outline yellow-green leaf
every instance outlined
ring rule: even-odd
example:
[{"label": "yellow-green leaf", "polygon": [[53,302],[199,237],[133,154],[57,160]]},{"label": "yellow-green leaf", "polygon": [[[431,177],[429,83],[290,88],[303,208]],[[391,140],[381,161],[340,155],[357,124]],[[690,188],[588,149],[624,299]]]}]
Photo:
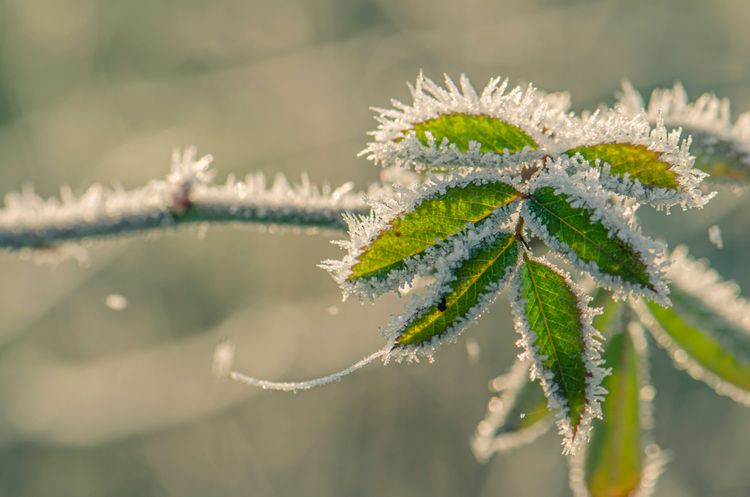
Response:
[{"label": "yellow-green leaf", "polygon": [[673,190],[678,190],[679,186],[676,173],[670,169],[670,164],[661,159],[661,154],[651,150],[645,146],[622,143],[608,143],[604,144],[585,146],[571,149],[565,152],[570,158],[578,154],[588,161],[590,165],[595,166],[599,160],[602,165],[606,163],[610,165],[610,175],[623,177],[627,173],[630,179],[639,181],[644,187],[663,188]]}]

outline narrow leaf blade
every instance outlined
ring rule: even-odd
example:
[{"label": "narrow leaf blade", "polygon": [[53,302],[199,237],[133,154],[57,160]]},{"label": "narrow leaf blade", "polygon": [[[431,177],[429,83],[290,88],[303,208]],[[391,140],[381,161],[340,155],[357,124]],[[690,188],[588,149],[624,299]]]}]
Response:
[{"label": "narrow leaf blade", "polygon": [[453,277],[447,282],[438,282],[438,289],[423,300],[417,300],[404,315],[394,318],[384,333],[394,343],[390,356],[399,359],[413,357],[417,354],[430,356],[443,341],[453,338],[476,319],[494,299],[499,290],[503,287],[518,264],[519,248],[518,239],[511,233],[498,233],[496,229],[494,233],[471,249],[464,260],[460,261],[453,270]]},{"label": "narrow leaf blade", "polygon": [[612,368],[612,373],[603,381],[608,393],[602,405],[603,417],[594,421],[590,443],[586,449],[571,459],[570,485],[576,497],[649,497],[666,460],[658,446],[651,441],[653,387],[648,383],[647,344],[642,329],[637,323],[629,322],[632,315],[626,308],[623,313],[610,324],[614,332],[607,341],[604,354],[606,364]]},{"label": "narrow leaf blade", "polygon": [[526,354],[533,359],[532,375],[539,379],[547,397],[550,409],[556,412],[558,428],[563,437],[564,453],[572,453],[587,439],[592,417],[599,415],[599,400],[603,391],[599,385],[606,372],[600,368],[599,335],[590,324],[594,313],[587,306],[588,298],[575,289],[569,278],[543,261],[525,258],[514,281],[513,307],[516,327]]},{"label": "narrow leaf blade", "polygon": [[672,299],[674,305],[670,308],[664,308],[652,302],[636,305],[641,319],[660,344],[670,352],[677,366],[687,370],[694,378],[702,380],[721,394],[726,395],[741,403],[750,405],[750,305],[738,295],[738,288],[730,282],[724,281],[704,263],[689,258],[684,247],[678,247],[673,254],[674,262],[669,274],[673,278]]},{"label": "narrow leaf blade", "polygon": [[609,340],[605,348],[604,355],[605,363],[612,368],[612,374],[605,379],[603,385],[608,393],[602,405],[603,415],[602,419],[594,421],[591,442],[587,450],[586,463],[586,484],[592,497],[627,497],[639,486],[642,468],[642,450],[640,411],[640,384],[638,376],[639,362],[637,353],[630,337],[627,333],[618,333]]}]

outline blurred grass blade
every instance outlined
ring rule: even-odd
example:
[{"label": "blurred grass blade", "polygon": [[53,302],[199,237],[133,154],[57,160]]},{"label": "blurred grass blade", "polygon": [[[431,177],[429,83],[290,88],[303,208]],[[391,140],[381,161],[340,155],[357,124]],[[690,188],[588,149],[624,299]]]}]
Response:
[{"label": "blurred grass blade", "polygon": [[642,447],[640,413],[640,385],[638,376],[639,360],[631,338],[627,332],[620,332],[609,339],[604,352],[604,360],[608,367],[612,368],[612,373],[602,383],[608,393],[602,405],[603,418],[594,421],[591,440],[587,452],[585,464],[586,482],[591,497],[626,497],[632,494],[639,485],[642,468]]},{"label": "blurred grass blade", "polygon": [[625,178],[626,174],[629,179],[636,180],[643,186],[649,188],[662,188],[672,190],[677,190],[679,185],[676,173],[670,169],[670,164],[660,159],[661,154],[642,145],[636,145],[624,143],[608,143],[604,144],[586,146],[570,149],[564,153],[570,157],[579,155],[593,166],[609,164],[609,175]]},{"label": "blurred grass blade", "polygon": [[650,496],[667,459],[656,444],[651,441],[653,387],[649,384],[647,358],[647,345],[642,328],[636,323],[628,322],[632,314],[624,308],[618,319],[609,322],[612,330],[616,330],[607,341],[604,354],[605,363],[612,368],[612,373],[602,382],[608,393],[602,404],[603,418],[594,421],[590,443],[586,450],[571,459],[570,483],[575,497],[645,497]]},{"label": "blurred grass blade", "polygon": [[678,247],[673,254],[674,262],[668,275],[673,278],[672,295],[673,307],[664,308],[652,302],[636,303],[636,307],[644,324],[654,335],[658,343],[669,351],[678,367],[685,369],[695,378],[704,381],[718,392],[744,404],[750,404],[750,305],[738,295],[739,291],[737,286],[722,279],[704,263],[690,258],[683,247]]},{"label": "blurred grass blade", "polygon": [[517,361],[509,373],[494,379],[491,385],[495,391],[499,391],[500,395],[492,397],[489,402],[485,418],[479,423],[471,445],[476,458],[484,463],[496,452],[504,452],[533,441],[546,432],[552,423],[543,390],[529,378],[529,363],[525,361]]},{"label": "blurred grass blade", "polygon": [[516,327],[527,355],[533,360],[532,375],[539,378],[550,407],[556,414],[559,431],[563,436],[564,453],[572,453],[587,439],[592,417],[599,415],[599,402],[602,392],[600,383],[606,372],[600,368],[598,333],[591,327],[592,312],[587,306],[588,299],[573,288],[569,278],[541,260],[533,260],[525,256],[515,281],[512,299]]},{"label": "blurred grass blade", "polygon": [[391,354],[396,356],[409,355],[419,352],[429,354],[445,339],[454,337],[476,319],[494,299],[496,295],[503,287],[518,264],[519,246],[517,238],[512,234],[495,231],[490,237],[478,243],[456,267],[453,279],[445,283],[437,282],[442,286],[425,300],[420,300],[404,315],[394,319],[385,334],[394,340],[394,349]]}]

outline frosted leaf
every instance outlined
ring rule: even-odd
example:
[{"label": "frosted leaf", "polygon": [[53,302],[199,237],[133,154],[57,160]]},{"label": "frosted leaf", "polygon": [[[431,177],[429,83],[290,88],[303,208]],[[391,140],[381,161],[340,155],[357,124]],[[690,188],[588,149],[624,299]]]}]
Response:
[{"label": "frosted leaf", "polygon": [[432,178],[426,183],[413,189],[399,189],[395,196],[372,203],[372,211],[369,216],[347,216],[350,240],[336,242],[348,252],[343,259],[324,261],[320,266],[330,272],[342,289],[345,297],[354,294],[370,298],[409,284],[415,276],[425,274],[434,270],[435,263],[453,249],[450,245],[450,239],[474,230],[480,225],[503,223],[509,216],[521,194],[515,190],[512,179],[499,173],[484,172],[450,176],[444,179]]},{"label": "frosted leaf", "polygon": [[620,295],[632,294],[649,296],[664,304],[668,303],[668,290],[663,273],[667,260],[664,246],[643,236],[624,200],[616,197],[601,187],[599,170],[579,165],[567,159],[559,159],[554,162],[548,161],[544,170],[530,182],[528,199],[522,207],[522,216],[533,233],[566,258],[579,269],[592,275],[600,285]]},{"label": "frosted leaf", "polygon": [[657,478],[662,471],[667,458],[651,438],[653,388],[650,384],[647,359],[647,343],[639,325],[631,322],[626,328],[614,333],[606,344],[604,355],[608,365],[613,367],[612,375],[605,379],[604,386],[609,391],[602,405],[603,419],[594,421],[591,444],[570,459],[570,484],[575,497],[609,497],[613,496],[648,497],[652,494]]},{"label": "frosted leaf", "polygon": [[526,90],[516,87],[508,91],[508,79],[493,78],[481,93],[476,92],[465,75],[460,78],[460,90],[447,75],[445,89],[420,73],[414,87],[410,86],[413,102],[410,106],[394,100],[392,109],[377,109],[379,125],[377,130],[371,133],[374,139],[361,154],[378,164],[412,167],[505,167],[542,157],[543,153],[536,150],[552,140],[550,131],[567,119],[566,113],[569,102],[565,94],[545,95],[530,86]]},{"label": "frosted leaf", "polygon": [[558,431],[562,437],[563,454],[573,454],[588,441],[593,418],[601,416],[600,402],[606,392],[601,386],[602,379],[610,372],[602,367],[600,333],[592,327],[593,316],[599,311],[588,307],[589,297],[581,292],[567,274],[553,267],[543,259],[532,259],[525,257],[520,269],[512,280],[511,303],[515,328],[521,337],[517,343],[525,350],[518,358],[531,360],[530,377],[539,381],[547,399],[549,408],[555,415]]},{"label": "frosted leaf", "polygon": [[[750,181],[750,111],[740,115],[733,124],[731,120],[729,101],[708,93],[702,95],[691,103],[683,86],[678,82],[670,89],[655,89],[645,109],[645,116],[653,124],[662,119],[666,126],[682,128],[685,136],[692,135],[693,143],[691,150],[696,157],[696,166],[710,174],[710,182]],[[625,81],[618,106],[625,112],[634,115],[644,112],[644,104],[642,98],[629,82]]]},{"label": "frosted leaf", "polygon": [[437,261],[437,271],[434,278],[435,282],[427,291],[413,297],[403,314],[392,317],[383,332],[391,349],[386,359],[413,361],[423,356],[431,358],[442,343],[455,341],[458,335],[481,317],[505,285],[517,267],[519,260],[519,242],[513,234],[500,232],[495,224],[487,223],[481,229],[456,238],[450,245],[445,257]]},{"label": "frosted leaf", "polygon": [[[681,130],[668,130],[661,119],[651,123],[644,114],[633,114],[618,107],[613,110],[598,111],[580,120],[577,125],[564,128],[560,143],[560,152],[572,156],[582,154],[592,165],[602,169],[601,181],[604,186],[618,193],[636,198],[641,202],[650,204],[659,209],[680,205],[683,209],[703,207],[715,194],[703,194],[699,186],[707,175],[702,171],[693,167],[695,159],[690,154],[690,139],[681,139]],[[607,164],[606,155],[600,160],[593,160],[598,156],[595,147],[618,144],[632,147],[623,159],[635,161],[631,164]],[[650,185],[646,180],[639,180],[637,171],[650,161],[664,164],[664,170],[673,176]]]},{"label": "frosted leaf", "polygon": [[658,344],[669,352],[678,368],[686,370],[693,378],[703,381],[720,394],[725,395],[743,404],[750,404],[750,304],[739,295],[739,288],[735,283],[722,280],[705,262],[697,261],[689,257],[685,248],[681,246],[673,251],[673,262],[668,274],[673,281],[672,292],[673,308],[666,309],[649,302],[632,301],[631,305],[641,321],[654,336]]}]

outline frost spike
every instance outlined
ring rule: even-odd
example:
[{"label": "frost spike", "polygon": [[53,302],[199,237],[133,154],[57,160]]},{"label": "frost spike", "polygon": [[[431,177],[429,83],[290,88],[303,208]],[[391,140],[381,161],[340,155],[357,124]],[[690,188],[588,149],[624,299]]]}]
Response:
[{"label": "frost spike", "polygon": [[595,311],[588,307],[589,297],[578,290],[568,276],[550,265],[542,259],[531,259],[525,255],[524,260],[513,281],[511,301],[515,328],[521,337],[518,343],[525,351],[520,357],[532,359],[531,378],[539,380],[547,398],[549,409],[555,412],[558,429],[563,438],[563,454],[573,454],[588,439],[592,418],[601,416],[600,401],[605,391],[601,386],[601,382],[607,371],[601,368],[600,347],[601,336],[591,325]]}]

